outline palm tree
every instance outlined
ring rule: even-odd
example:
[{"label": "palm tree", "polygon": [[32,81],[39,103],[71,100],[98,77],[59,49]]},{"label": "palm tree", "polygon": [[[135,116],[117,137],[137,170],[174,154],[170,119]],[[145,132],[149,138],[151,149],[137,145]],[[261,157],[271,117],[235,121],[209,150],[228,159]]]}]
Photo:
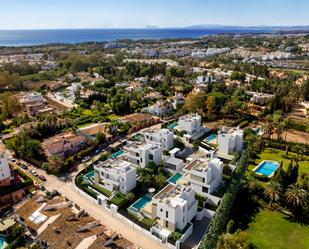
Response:
[{"label": "palm tree", "polygon": [[295,210],[296,210],[303,207],[306,201],[306,199],[308,195],[308,193],[297,184],[293,184],[295,185],[290,185],[285,193],[285,199],[288,205],[289,205]]},{"label": "palm tree", "polygon": [[273,203],[279,200],[280,199],[280,195],[282,190],[282,188],[279,182],[275,181],[271,181],[267,186],[264,191],[264,194],[270,201],[271,208]]}]

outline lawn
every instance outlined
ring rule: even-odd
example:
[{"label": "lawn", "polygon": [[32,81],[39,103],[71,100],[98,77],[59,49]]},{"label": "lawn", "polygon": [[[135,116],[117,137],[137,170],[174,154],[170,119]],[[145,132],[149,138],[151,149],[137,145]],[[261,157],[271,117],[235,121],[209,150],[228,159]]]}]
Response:
[{"label": "lawn", "polygon": [[261,209],[256,215],[251,223],[249,223],[249,227],[246,231],[248,235],[248,239],[253,242],[255,246],[259,248],[268,249],[289,249],[293,248],[302,249],[309,249],[309,226],[304,225],[290,221],[288,218],[288,216],[276,211],[272,211],[265,209]]},{"label": "lawn", "polygon": [[[266,160],[273,160],[279,163],[283,160],[283,165],[284,169],[287,169],[290,162],[291,158],[296,158],[296,154],[294,153],[289,152],[288,158],[285,157],[285,151],[276,149],[266,148],[265,148],[263,152],[259,154],[258,155],[259,158],[255,160],[255,163],[249,165],[249,170],[251,170],[261,162],[261,161]],[[299,165],[299,174],[305,173],[309,173],[309,157],[300,155],[299,158],[300,158]]]}]

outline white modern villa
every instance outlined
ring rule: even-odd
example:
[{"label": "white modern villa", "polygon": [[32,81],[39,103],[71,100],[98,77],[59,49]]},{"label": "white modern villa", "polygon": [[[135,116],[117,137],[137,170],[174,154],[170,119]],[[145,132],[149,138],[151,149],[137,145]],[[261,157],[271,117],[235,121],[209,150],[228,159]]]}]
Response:
[{"label": "white modern villa", "polygon": [[243,130],[238,127],[222,127],[218,132],[217,140],[218,148],[218,154],[225,155],[232,155],[233,153],[240,152],[243,148]]},{"label": "white modern villa", "polygon": [[161,129],[157,131],[154,131],[150,129],[145,132],[145,134],[146,142],[149,143],[153,144],[157,144],[161,145],[163,149],[168,150],[172,149],[174,146],[174,133],[171,131],[167,129]]},{"label": "white modern villa", "polygon": [[127,141],[127,143],[123,148],[126,152],[123,157],[124,158],[129,162],[130,162],[136,165],[140,165],[144,169],[150,161],[154,162],[157,166],[158,165],[162,162],[163,150],[163,149],[160,145],[156,144],[146,143],[141,143],[129,141]]},{"label": "white modern villa", "polygon": [[158,218],[160,226],[170,231],[183,230],[189,222],[191,222],[197,213],[197,206],[198,202],[195,198],[195,191],[192,187],[188,186],[182,186],[169,184],[153,197],[152,216],[154,218]]},{"label": "white modern villa", "polygon": [[112,192],[115,191],[119,191],[126,194],[132,190],[136,187],[136,170],[130,162],[124,161],[120,159],[109,159],[94,165],[94,169],[95,183],[103,188],[108,190]]},{"label": "white modern villa", "polygon": [[196,113],[197,114],[190,114],[183,116],[179,118],[178,123],[177,130],[182,131],[184,131],[186,134],[184,136],[188,142],[189,141],[192,140],[197,139],[203,135],[205,131],[205,130],[201,123],[201,117],[200,115]]},{"label": "white modern villa", "polygon": [[196,193],[201,195],[208,196],[214,192],[222,182],[222,173],[224,164],[221,160],[217,158],[211,159],[195,159],[183,168],[185,173],[184,175],[185,179],[189,182],[190,186],[195,189]]}]

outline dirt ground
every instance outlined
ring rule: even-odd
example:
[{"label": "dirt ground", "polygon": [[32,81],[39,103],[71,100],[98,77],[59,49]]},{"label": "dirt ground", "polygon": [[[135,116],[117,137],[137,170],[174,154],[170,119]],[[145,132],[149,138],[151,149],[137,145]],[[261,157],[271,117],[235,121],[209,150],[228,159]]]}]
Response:
[{"label": "dirt ground", "polygon": [[[304,132],[300,131],[292,130],[288,130],[287,133],[286,137],[286,141],[291,142],[301,143],[305,144],[309,144],[309,133]],[[276,135],[273,136],[276,137]]]}]

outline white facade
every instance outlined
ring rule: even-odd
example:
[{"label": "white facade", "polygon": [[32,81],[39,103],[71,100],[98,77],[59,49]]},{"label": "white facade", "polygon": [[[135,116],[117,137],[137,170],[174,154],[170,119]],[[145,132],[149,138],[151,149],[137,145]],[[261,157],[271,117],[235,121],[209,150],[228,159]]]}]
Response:
[{"label": "white facade", "polygon": [[115,160],[109,159],[94,166],[95,174],[95,180],[96,184],[100,185],[104,188],[110,191],[119,191],[126,194],[132,190],[136,187],[136,169],[129,162],[117,159]]},{"label": "white facade", "polygon": [[146,142],[148,143],[155,144],[159,144],[164,149],[169,150],[173,148],[174,146],[174,133],[167,129],[162,129],[160,130],[155,132],[151,130],[147,130],[145,133]]},{"label": "white facade", "polygon": [[144,111],[151,113],[152,115],[159,116],[166,116],[172,114],[173,108],[173,106],[171,102],[167,101],[158,101],[157,103],[153,105],[146,108],[144,108]]},{"label": "white facade", "polygon": [[199,84],[210,84],[214,81],[213,80],[212,76],[198,76],[196,80],[196,83]]},{"label": "white facade", "polygon": [[239,127],[235,128],[224,127],[218,131],[217,141],[218,147],[218,153],[221,154],[227,155],[231,155],[234,153],[239,152],[242,150],[243,146],[243,131]]},{"label": "white facade", "polygon": [[160,146],[156,144],[146,143],[141,144],[133,142],[128,142],[128,144],[124,146],[124,150],[128,153],[125,153],[124,158],[125,158],[130,162],[134,164],[139,165],[143,168],[147,167],[148,162],[153,162],[157,165],[158,165],[162,162],[163,152],[163,148]]},{"label": "white facade", "polygon": [[190,114],[183,116],[179,118],[178,123],[177,130],[181,131],[185,131],[187,133],[184,135],[184,139],[185,137],[187,141],[190,141],[196,139],[200,137],[204,134],[205,130],[205,129],[202,125],[201,121],[201,117],[200,115],[196,113],[197,114]]},{"label": "white facade", "polygon": [[8,163],[7,155],[5,149],[4,145],[1,140],[0,143],[0,186],[9,185],[12,178],[10,167]]},{"label": "white facade", "polygon": [[191,222],[197,213],[197,201],[195,198],[195,191],[192,187],[188,186],[176,186],[169,184],[156,195],[153,198],[154,209],[153,210],[153,216],[159,219],[159,223],[162,227],[171,231],[179,230],[183,230],[189,222]]},{"label": "white facade", "polygon": [[28,93],[23,96],[20,100],[21,103],[26,104],[34,102],[42,103],[46,101],[46,100],[42,95],[41,93],[35,92],[30,92],[32,93]]},{"label": "white facade", "polygon": [[196,159],[189,163],[184,169],[185,174],[185,178],[189,181],[191,187],[193,187],[198,194],[204,195],[208,195],[214,192],[222,182],[222,173],[224,164],[221,160],[217,158],[204,160],[200,159]]}]

